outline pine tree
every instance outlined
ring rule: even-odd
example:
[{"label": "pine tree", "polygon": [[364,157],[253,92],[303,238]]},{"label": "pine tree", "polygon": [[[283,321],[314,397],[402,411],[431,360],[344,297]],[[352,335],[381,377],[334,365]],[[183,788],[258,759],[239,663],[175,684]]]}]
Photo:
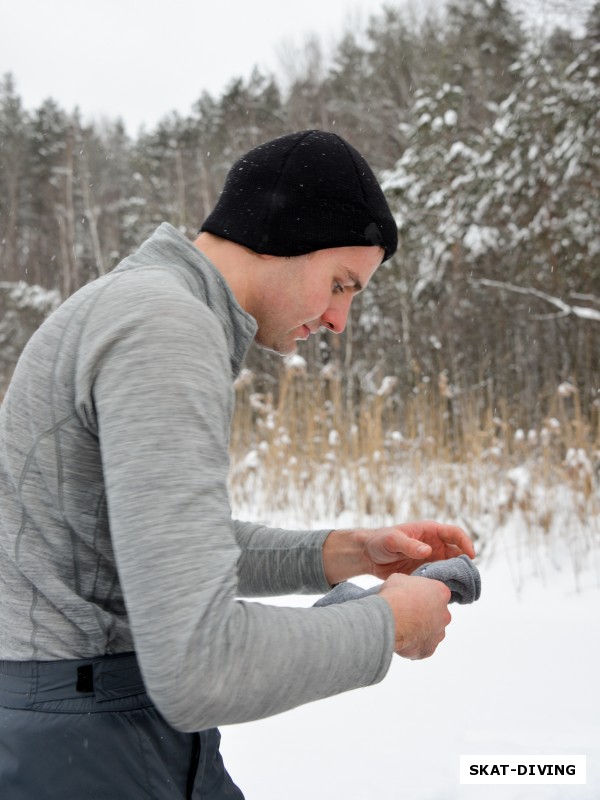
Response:
[{"label": "pine tree", "polygon": [[510,12],[506,0],[451,0],[447,8],[447,29],[444,46],[444,54],[448,69],[445,79],[462,87],[468,102],[470,117],[477,124],[490,118],[488,107],[490,103],[498,103],[508,95],[514,83],[510,68],[521,52],[524,37],[516,17]]},{"label": "pine tree", "polygon": [[[561,377],[577,374],[583,388],[594,383],[589,365],[600,360],[598,346],[587,333],[590,324],[565,317],[556,307],[568,308],[569,297],[598,297],[600,274],[595,266],[600,250],[600,227],[597,217],[599,179],[597,137],[600,104],[598,73],[592,62],[594,48],[585,48],[565,70],[560,59],[553,63],[535,51],[525,53],[513,68],[516,89],[498,106],[494,121],[473,135],[447,104],[451,96],[459,108],[462,89],[451,87],[416,99],[413,125],[406,127],[409,146],[385,182],[400,224],[400,263],[412,266],[407,282],[398,284],[399,305],[408,293],[412,304],[404,303],[405,317],[416,307],[420,326],[435,322],[436,354],[422,349],[421,363],[430,372],[441,355],[452,382],[462,385],[474,384],[482,377],[495,383],[503,397],[518,397],[534,408],[538,397]],[[444,125],[448,112],[456,123],[450,130]]]},{"label": "pine tree", "polygon": [[22,259],[19,254],[19,229],[22,223],[24,204],[24,182],[27,169],[27,143],[28,117],[17,94],[13,76],[7,73],[0,84],[0,273],[4,279],[14,279],[18,276],[23,265]]}]

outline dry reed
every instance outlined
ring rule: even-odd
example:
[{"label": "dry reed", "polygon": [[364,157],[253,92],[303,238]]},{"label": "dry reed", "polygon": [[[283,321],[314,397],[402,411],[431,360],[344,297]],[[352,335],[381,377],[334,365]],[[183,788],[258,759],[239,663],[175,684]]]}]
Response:
[{"label": "dry reed", "polygon": [[234,507],[263,518],[275,512],[287,511],[290,517],[311,527],[318,520],[348,517],[356,524],[390,524],[402,520],[433,517],[462,524],[478,542],[480,551],[497,546],[493,536],[515,518],[525,534],[526,547],[546,546],[555,537],[566,539],[576,569],[600,540],[600,409],[595,406],[592,418],[583,418],[576,387],[563,383],[552,393],[536,427],[519,426],[522,413],[491,397],[487,384],[459,393],[448,386],[442,374],[437,384],[422,379],[407,398],[400,398],[394,378],[385,378],[376,392],[364,393],[349,402],[338,370],[329,364],[318,374],[310,374],[303,359],[295,357],[285,362],[276,394],[256,394],[252,374],[245,370],[236,383],[237,399],[231,446],[232,467],[230,488]]}]

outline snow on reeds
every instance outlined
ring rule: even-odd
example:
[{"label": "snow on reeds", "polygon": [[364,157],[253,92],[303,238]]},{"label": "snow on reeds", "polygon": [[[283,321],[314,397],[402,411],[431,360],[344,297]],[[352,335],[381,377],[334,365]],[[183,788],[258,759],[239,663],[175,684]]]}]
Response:
[{"label": "snow on reeds", "polygon": [[[347,397],[339,372],[332,365],[311,376],[302,357],[288,358],[276,394],[256,392],[252,374],[245,370],[237,381],[237,407],[231,446],[232,466],[230,487],[234,511],[256,519],[276,517],[285,526],[286,516],[309,527],[324,519],[347,520],[347,524],[385,524],[417,518],[434,518],[462,525],[476,541],[478,552],[484,558],[510,545],[516,565],[523,564],[524,552],[540,565],[550,560],[565,569],[565,553],[575,581],[584,564],[600,560],[600,409],[596,408],[594,419],[583,419],[574,385],[561,383],[536,423],[526,426],[519,411],[490,400],[486,385],[461,393],[450,387],[443,373],[436,383],[422,381],[407,398],[399,398],[394,377],[388,375],[375,390]],[[503,539],[503,534],[517,519],[518,539]]]}]

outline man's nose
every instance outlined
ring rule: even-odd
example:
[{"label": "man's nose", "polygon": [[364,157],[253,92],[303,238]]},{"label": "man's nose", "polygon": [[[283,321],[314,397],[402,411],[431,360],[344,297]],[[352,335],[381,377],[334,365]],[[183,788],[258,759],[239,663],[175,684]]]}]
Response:
[{"label": "man's nose", "polygon": [[321,325],[337,334],[341,334],[345,329],[352,299],[350,296],[347,301],[330,306],[324,313],[321,318]]}]

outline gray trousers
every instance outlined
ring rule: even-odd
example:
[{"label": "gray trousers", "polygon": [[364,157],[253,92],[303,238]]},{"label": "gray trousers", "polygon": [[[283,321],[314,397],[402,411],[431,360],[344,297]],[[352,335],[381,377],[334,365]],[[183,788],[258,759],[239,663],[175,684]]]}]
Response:
[{"label": "gray trousers", "polygon": [[40,662],[0,662],[0,799],[5,800],[243,800],[243,795],[225,770],[219,750],[220,734],[216,728],[192,735],[176,731],[162,717],[148,696],[134,654],[84,660]]}]

